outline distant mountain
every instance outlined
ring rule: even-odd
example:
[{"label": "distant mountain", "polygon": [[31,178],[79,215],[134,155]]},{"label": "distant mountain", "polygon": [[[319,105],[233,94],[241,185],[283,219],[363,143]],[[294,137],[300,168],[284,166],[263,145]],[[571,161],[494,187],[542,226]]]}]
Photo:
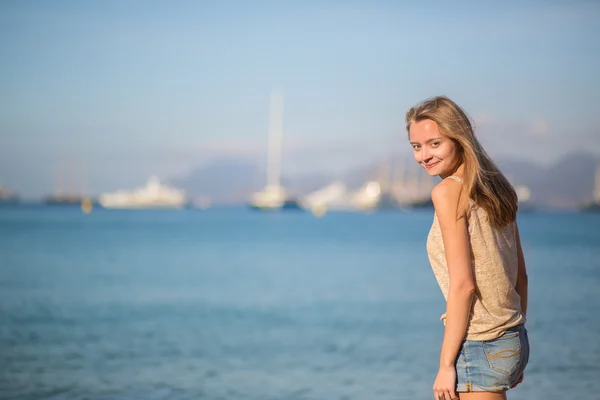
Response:
[{"label": "distant mountain", "polygon": [[575,209],[585,200],[590,199],[593,194],[594,183],[596,166],[600,164],[600,159],[592,154],[579,152],[569,154],[548,167],[543,167],[527,161],[505,159],[498,160],[498,164],[501,169],[509,178],[513,184],[521,184],[529,187],[532,194],[532,202],[544,208],[563,209]]},{"label": "distant mountain", "polygon": [[[252,193],[263,189],[266,184],[266,171],[258,162],[234,158],[220,158],[207,165],[199,167],[182,177],[169,179],[169,183],[176,187],[184,189],[189,196],[194,199],[204,196],[210,197],[213,203],[225,205],[230,204],[242,204],[249,200]],[[292,178],[282,175],[282,183],[291,195],[296,196],[312,191],[331,182],[331,177],[325,174],[297,176]]]},{"label": "distant mountain", "polygon": [[[547,167],[521,159],[500,158],[496,160],[501,169],[514,185],[527,185],[530,189],[533,203],[542,208],[563,209],[576,209],[584,200],[592,198],[596,165],[600,165],[600,159],[589,153],[571,153]],[[260,190],[264,187],[266,179],[264,168],[258,162],[233,158],[224,158],[216,160],[208,165],[197,168],[184,177],[171,179],[169,183],[186,190],[190,197],[209,196],[215,204],[241,204],[247,201],[252,192]],[[342,180],[348,187],[357,188],[367,180],[377,178],[382,164],[375,162],[372,164],[355,168],[342,174],[332,174],[328,173],[305,175],[285,176],[281,179],[285,187],[294,195],[307,194],[336,180]]]},{"label": "distant mountain", "polygon": [[189,196],[194,199],[203,196],[209,196],[214,204],[232,204],[244,202],[247,198],[249,194],[258,189],[264,184],[264,175],[259,174],[259,170],[258,165],[250,160],[243,160],[232,158],[223,158],[213,161],[208,165],[196,168],[184,177],[170,179],[169,183],[176,187],[184,189]]}]

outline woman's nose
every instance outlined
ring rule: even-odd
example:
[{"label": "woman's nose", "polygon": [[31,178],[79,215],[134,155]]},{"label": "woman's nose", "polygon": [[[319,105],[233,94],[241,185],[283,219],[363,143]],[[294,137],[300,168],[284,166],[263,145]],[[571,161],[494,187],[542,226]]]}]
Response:
[{"label": "woman's nose", "polygon": [[426,162],[431,159],[432,156],[430,154],[426,148],[427,147],[423,147],[421,151],[421,160],[422,162]]}]

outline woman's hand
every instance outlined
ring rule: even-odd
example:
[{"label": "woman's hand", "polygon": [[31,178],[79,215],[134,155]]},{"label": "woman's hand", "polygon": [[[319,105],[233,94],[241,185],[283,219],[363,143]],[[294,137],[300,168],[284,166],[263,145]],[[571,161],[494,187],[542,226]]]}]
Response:
[{"label": "woman's hand", "polygon": [[433,398],[436,400],[448,400],[459,399],[455,392],[456,382],[456,371],[454,366],[449,367],[441,366],[436,377],[433,388],[435,397]]}]

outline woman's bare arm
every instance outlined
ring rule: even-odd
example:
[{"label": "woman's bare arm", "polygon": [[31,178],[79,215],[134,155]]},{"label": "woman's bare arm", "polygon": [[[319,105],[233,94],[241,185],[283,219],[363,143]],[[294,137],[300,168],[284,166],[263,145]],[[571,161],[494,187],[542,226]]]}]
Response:
[{"label": "woman's bare arm", "polygon": [[528,278],[525,261],[522,248],[521,243],[518,226],[516,226],[516,238],[518,257],[518,274],[516,286],[516,290],[519,295],[521,299],[521,310],[525,316],[527,312],[528,298]]},{"label": "woman's bare arm", "polygon": [[471,261],[467,219],[466,215],[457,215],[459,198],[462,188],[461,184],[452,180],[444,180],[433,189],[432,198],[442,234],[449,275],[449,291],[447,300],[446,325],[440,358],[440,366],[453,367],[459,350],[466,333],[471,306],[475,288],[474,283]]}]

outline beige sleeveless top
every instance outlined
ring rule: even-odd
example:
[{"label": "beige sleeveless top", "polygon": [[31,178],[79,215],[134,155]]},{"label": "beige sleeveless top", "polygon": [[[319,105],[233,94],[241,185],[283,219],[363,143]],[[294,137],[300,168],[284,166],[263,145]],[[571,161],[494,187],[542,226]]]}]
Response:
[{"label": "beige sleeveless top", "polygon": [[[492,227],[488,221],[487,212],[471,201],[471,211],[468,222],[468,228],[471,251],[471,263],[473,270],[476,290],[470,314],[466,336],[466,340],[490,340],[498,337],[507,329],[525,322],[525,317],[521,311],[520,298],[515,288],[518,274],[518,263],[516,237],[516,226],[514,222],[500,229]],[[427,241],[427,252],[434,274],[446,300],[448,296],[449,276],[442,237],[437,215],[434,214],[434,219]],[[461,177],[450,176],[450,178],[462,183]],[[446,324],[446,316],[444,313],[441,317],[442,322]]]}]

